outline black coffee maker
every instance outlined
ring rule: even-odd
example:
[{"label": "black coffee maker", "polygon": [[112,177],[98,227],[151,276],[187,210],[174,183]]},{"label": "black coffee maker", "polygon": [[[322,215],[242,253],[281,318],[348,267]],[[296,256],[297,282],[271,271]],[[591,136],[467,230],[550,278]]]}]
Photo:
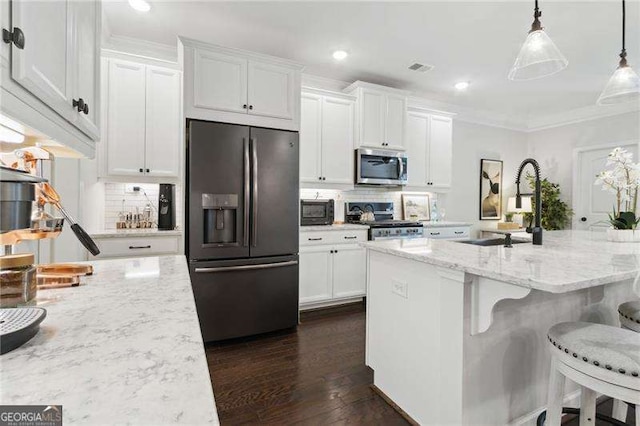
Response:
[{"label": "black coffee maker", "polygon": [[158,230],[175,230],[175,184],[163,184],[165,183],[159,185],[158,215]]}]

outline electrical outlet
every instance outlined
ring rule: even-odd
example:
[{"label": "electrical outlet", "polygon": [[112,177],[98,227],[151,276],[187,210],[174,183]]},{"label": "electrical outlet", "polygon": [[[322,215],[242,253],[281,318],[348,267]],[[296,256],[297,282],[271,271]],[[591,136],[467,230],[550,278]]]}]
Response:
[{"label": "electrical outlet", "polygon": [[126,184],[125,187],[125,193],[135,194],[140,193],[140,185],[134,184]]},{"label": "electrical outlet", "polygon": [[406,282],[402,282],[394,279],[392,281],[392,293],[398,295],[403,298],[408,299],[408,285]]}]

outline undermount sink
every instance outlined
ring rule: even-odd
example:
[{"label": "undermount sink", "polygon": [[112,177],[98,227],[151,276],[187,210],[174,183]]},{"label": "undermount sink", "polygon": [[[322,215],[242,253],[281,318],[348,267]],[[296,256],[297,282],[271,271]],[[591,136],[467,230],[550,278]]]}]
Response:
[{"label": "undermount sink", "polygon": [[[455,242],[473,245],[482,246],[499,246],[504,245],[505,238],[489,238],[491,239],[486,239],[464,240],[459,240]],[[512,244],[531,243],[530,241],[517,239],[512,239]]]}]

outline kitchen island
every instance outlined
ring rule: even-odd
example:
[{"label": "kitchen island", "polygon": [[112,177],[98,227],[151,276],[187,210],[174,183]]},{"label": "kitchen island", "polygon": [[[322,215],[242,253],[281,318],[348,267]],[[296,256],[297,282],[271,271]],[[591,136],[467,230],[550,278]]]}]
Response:
[{"label": "kitchen island", "polygon": [[[368,265],[367,312],[367,363],[374,371],[374,384],[376,389],[414,420],[424,425],[463,424],[485,425],[532,424],[546,404],[549,363],[547,330],[557,322],[582,320],[618,326],[617,307],[620,303],[635,299],[634,281],[640,270],[640,244],[607,242],[604,233],[581,231],[557,231],[544,233],[544,246],[535,246],[528,242],[508,248],[501,246],[485,247],[450,241],[425,239],[376,241],[366,242]],[[564,405],[577,406],[579,393],[575,386],[567,385]]]},{"label": "kitchen island", "polygon": [[48,311],[37,335],[26,344],[0,357],[0,405],[62,405],[64,424],[219,424],[185,256],[166,256],[142,258],[93,261],[94,274],[83,279],[80,287],[38,291],[37,305]]}]

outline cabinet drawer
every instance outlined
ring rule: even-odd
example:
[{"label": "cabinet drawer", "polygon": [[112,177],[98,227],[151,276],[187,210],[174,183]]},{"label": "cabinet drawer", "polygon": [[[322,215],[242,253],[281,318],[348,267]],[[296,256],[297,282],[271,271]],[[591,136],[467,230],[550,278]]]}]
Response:
[{"label": "cabinet drawer", "polygon": [[436,227],[434,228],[425,228],[423,235],[428,238],[439,239],[464,239],[469,238],[470,232],[470,227]]},{"label": "cabinet drawer", "polygon": [[167,236],[165,237],[142,237],[97,239],[96,242],[101,251],[97,258],[122,257],[126,257],[145,256],[163,254],[173,254],[178,253],[178,236]]},{"label": "cabinet drawer", "polygon": [[355,243],[367,241],[368,237],[368,230],[354,230],[352,231],[322,231],[300,232],[300,246],[335,244],[342,244]]}]

